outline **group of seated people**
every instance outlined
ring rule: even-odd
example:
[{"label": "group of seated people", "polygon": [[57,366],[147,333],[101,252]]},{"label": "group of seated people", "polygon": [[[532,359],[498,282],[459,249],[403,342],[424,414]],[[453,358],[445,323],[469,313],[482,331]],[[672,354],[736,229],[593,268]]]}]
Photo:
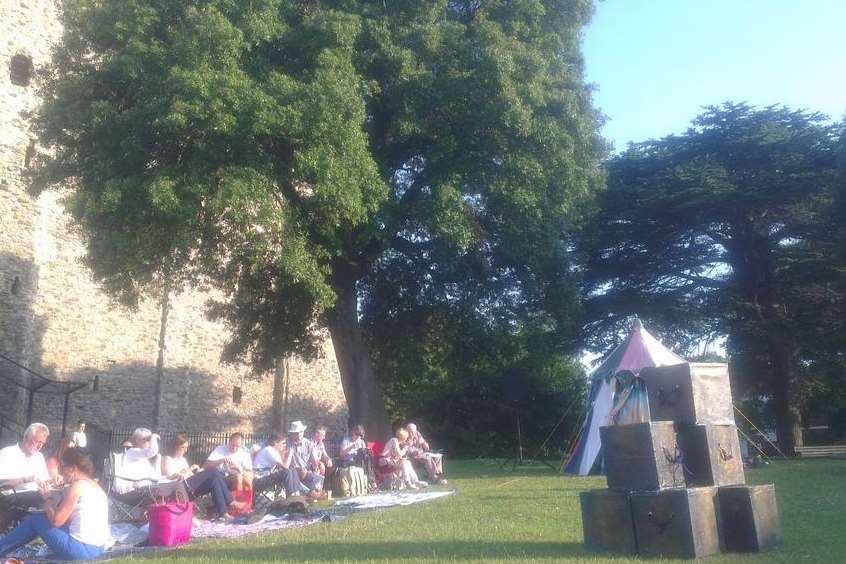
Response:
[{"label": "group of seated people", "polygon": [[[318,426],[310,439],[304,437],[307,426],[295,420],[285,434],[273,432],[266,444],[246,448],[242,433],[232,433],[226,444],[213,449],[202,466],[189,464],[185,456],[190,446],[187,436],[177,434],[164,457],[160,454],[159,435],[146,428],[136,428],[122,455],[122,463],[111,487],[119,495],[164,483],[183,483],[190,500],[208,494],[213,502],[215,519],[227,521],[248,508],[243,493],[280,486],[286,495],[320,499],[327,497],[324,488],[339,468],[358,466],[364,469],[371,487],[375,489],[377,473],[393,487],[416,489],[429,483],[420,480],[414,466],[418,464],[431,482],[444,483],[441,455],[433,453],[413,423],[399,429],[377,454],[375,466],[361,425],[354,426],[342,442],[337,462],[332,460],[325,443],[327,428]],[[49,436],[48,426],[35,422],[26,429],[21,442],[0,450],[0,533],[17,520],[18,526],[0,539],[0,557],[39,537],[62,559],[89,559],[101,555],[110,539],[107,496],[97,481],[90,456],[70,440],[63,439],[49,461],[40,453]],[[34,514],[30,508],[44,508]]]},{"label": "group of seated people", "polygon": [[428,486],[428,482],[419,479],[415,466],[420,467],[429,481],[440,484],[447,484],[446,480],[443,476],[443,466],[442,455],[431,452],[429,445],[417,429],[415,423],[410,423],[403,427],[398,428],[392,438],[386,442],[377,461],[377,465],[382,472],[388,475],[392,486],[398,489],[406,488],[415,489]]}]

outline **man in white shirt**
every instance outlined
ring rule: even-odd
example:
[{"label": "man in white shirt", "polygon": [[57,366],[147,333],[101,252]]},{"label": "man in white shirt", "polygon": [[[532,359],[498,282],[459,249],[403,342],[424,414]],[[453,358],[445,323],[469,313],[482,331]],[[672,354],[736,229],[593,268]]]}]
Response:
[{"label": "man in white shirt", "polygon": [[132,446],[126,449],[120,461],[120,465],[115,470],[114,491],[119,494],[124,494],[140,488],[149,486],[163,480],[160,469],[159,436],[146,428],[135,428],[131,440]]},{"label": "man in white shirt", "polygon": [[287,465],[283,463],[282,454],[285,444],[285,437],[280,433],[272,433],[266,445],[256,453],[253,463],[253,465],[257,475],[265,474],[273,471],[280,467],[287,468],[290,464],[289,460]]},{"label": "man in white shirt", "polygon": [[43,502],[38,488],[51,480],[41,451],[49,436],[49,428],[41,423],[32,423],[25,431],[22,440],[18,443],[0,450],[0,531],[6,530],[11,520],[22,515],[29,506],[39,507]]},{"label": "man in white shirt", "polygon": [[218,469],[226,475],[231,487],[236,491],[242,491],[252,488],[253,472],[253,467],[251,455],[243,446],[244,437],[239,431],[231,435],[226,445],[222,445],[214,449],[207,459],[204,465],[204,469]]},{"label": "man in white shirt", "polygon": [[287,495],[301,495],[303,488],[298,478],[297,472],[290,468],[293,453],[285,448],[285,439],[281,433],[272,433],[267,445],[257,453],[254,462],[257,477],[254,483],[254,488],[258,491],[264,490],[272,484],[280,484],[285,490]]}]

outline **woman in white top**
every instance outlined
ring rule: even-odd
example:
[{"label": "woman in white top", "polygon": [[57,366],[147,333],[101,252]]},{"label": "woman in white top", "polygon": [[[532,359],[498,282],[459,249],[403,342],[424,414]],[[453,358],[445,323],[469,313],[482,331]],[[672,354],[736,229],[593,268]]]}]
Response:
[{"label": "woman in white top", "polygon": [[40,491],[45,500],[45,513],[28,515],[14,530],[0,540],[0,556],[4,556],[38,537],[51,549],[57,559],[68,560],[87,560],[101,556],[110,540],[108,517],[108,503],[106,495],[94,479],[93,465],[89,457],[75,447],[65,451],[61,460],[61,470],[64,481],[68,486],[60,497],[53,495],[54,491],[44,486]]},{"label": "woman in white top", "polygon": [[402,484],[412,489],[416,489],[427,486],[427,483],[419,480],[417,475],[410,462],[406,457],[408,433],[404,428],[398,428],[394,437],[389,440],[385,445],[381,453],[378,463],[381,468],[391,470],[391,475]]},{"label": "woman in white top", "polygon": [[204,494],[211,494],[218,517],[225,519],[229,512],[242,510],[248,505],[243,502],[233,501],[223,473],[216,469],[208,469],[202,470],[196,465],[189,465],[185,457],[189,446],[189,442],[186,436],[179,434],[174,440],[167,455],[162,459],[162,473],[166,478],[174,480],[183,480],[192,500]]}]

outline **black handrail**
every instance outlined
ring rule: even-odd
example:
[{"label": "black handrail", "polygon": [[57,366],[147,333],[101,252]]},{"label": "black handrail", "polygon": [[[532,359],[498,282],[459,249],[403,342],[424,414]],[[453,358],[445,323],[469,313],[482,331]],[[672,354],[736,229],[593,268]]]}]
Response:
[{"label": "black handrail", "polygon": [[14,377],[7,375],[4,371],[0,370],[0,375],[4,376],[14,385],[30,391],[35,391],[46,386],[53,385],[64,388],[57,393],[61,394],[70,393],[86,387],[89,385],[88,381],[83,382],[77,381],[69,381],[55,380],[35,371],[0,352],[0,358],[19,369],[35,377],[39,382],[36,384],[27,385],[16,381]]},{"label": "black handrail", "polygon": [[88,382],[54,380],[43,375],[14,360],[0,351],[0,360],[30,374],[29,382],[22,382],[13,374],[5,369],[2,362],[0,365],[0,376],[9,383],[27,391],[26,421],[27,425],[32,422],[35,394],[40,393],[64,395],[64,404],[62,422],[62,435],[66,433],[69,398],[70,394],[88,387]]}]

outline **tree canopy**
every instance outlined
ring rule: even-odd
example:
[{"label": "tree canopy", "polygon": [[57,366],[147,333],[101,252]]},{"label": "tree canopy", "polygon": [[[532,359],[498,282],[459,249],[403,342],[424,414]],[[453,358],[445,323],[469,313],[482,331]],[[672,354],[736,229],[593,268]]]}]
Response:
[{"label": "tree canopy", "polygon": [[771,395],[775,400],[779,441],[791,450],[800,407],[800,359],[842,322],[835,312],[842,311],[845,264],[835,253],[839,220],[832,205],[843,189],[843,177],[837,161],[843,130],[821,115],[779,107],[758,108],[728,103],[707,109],[684,134],[636,144],[609,162],[609,183],[599,220],[591,226],[583,247],[588,257],[586,281],[588,327],[597,344],[614,331],[622,317],[634,313],[653,321],[681,343],[728,334],[727,348],[737,366],[739,392],[753,391]]},{"label": "tree canopy", "polygon": [[[197,0],[66,0],[63,13],[64,37],[47,80],[37,128],[41,142],[51,150],[39,169],[36,186],[68,185],[67,205],[88,243],[87,264],[107,289],[131,304],[160,279],[217,286],[223,295],[209,310],[233,329],[227,358],[248,360],[261,372],[289,353],[313,356],[320,327],[327,327],[333,337],[351,417],[384,432],[387,420],[359,323],[361,292],[410,303],[459,305],[482,321],[515,330],[526,325],[572,337],[578,307],[571,272],[569,236],[584,218],[584,204],[601,185],[599,120],[583,77],[578,34],[593,10],[589,0],[393,0],[385,3],[344,0]],[[395,311],[390,304],[378,314],[390,317]]]},{"label": "tree canopy", "polygon": [[577,431],[587,394],[587,381],[583,370],[560,342],[559,333],[526,327],[518,331],[491,325],[473,315],[463,315],[442,305],[411,308],[389,318],[365,314],[364,329],[370,343],[376,369],[383,381],[389,415],[395,420],[425,421],[427,431],[441,447],[466,456],[514,455],[517,420],[519,416],[523,446],[535,453],[548,437],[547,445],[557,454]]}]

